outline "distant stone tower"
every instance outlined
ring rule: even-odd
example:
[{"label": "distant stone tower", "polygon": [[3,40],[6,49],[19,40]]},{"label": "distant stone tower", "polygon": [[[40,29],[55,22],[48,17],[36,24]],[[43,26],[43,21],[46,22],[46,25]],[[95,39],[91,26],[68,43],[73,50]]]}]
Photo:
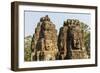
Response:
[{"label": "distant stone tower", "polygon": [[47,14],[45,17],[40,18],[40,22],[38,23],[36,29],[35,27],[35,32],[32,39],[31,46],[32,51],[31,56],[31,60],[33,61],[37,60],[36,61],[40,60],[38,61],[45,60],[55,60],[56,59],[57,51],[58,53],[57,40],[57,30],[55,29],[55,25],[53,24]]},{"label": "distant stone tower", "polygon": [[67,21],[65,21],[63,27],[60,28],[60,31],[58,37],[58,47],[60,54],[61,59],[81,59],[88,58],[87,55],[86,50],[84,50],[84,45],[83,36],[84,34],[81,29],[80,25],[80,21],[75,19],[67,19]]}]

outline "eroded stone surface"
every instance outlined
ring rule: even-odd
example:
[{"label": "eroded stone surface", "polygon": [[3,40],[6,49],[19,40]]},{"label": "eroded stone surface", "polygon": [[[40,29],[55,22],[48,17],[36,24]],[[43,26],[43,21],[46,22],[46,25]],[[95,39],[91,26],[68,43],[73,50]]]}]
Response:
[{"label": "eroded stone surface", "polygon": [[35,34],[34,32],[31,44],[32,53],[31,54],[31,60],[33,61],[37,60],[36,61],[40,60],[38,61],[47,60],[54,60],[58,59],[56,60],[72,59],[84,59],[88,58],[86,50],[83,48],[85,48],[84,45],[83,36],[84,34],[81,28],[80,27],[80,21],[76,19],[68,19],[65,21],[64,22],[63,27],[61,27],[59,33],[57,37],[57,30],[55,28],[55,24],[53,24],[53,23],[50,19],[48,15],[47,15],[44,17],[40,18],[40,22],[38,23],[36,28],[35,29]]},{"label": "eroded stone surface", "polygon": [[87,58],[86,54],[87,56],[87,54],[85,50],[82,48],[84,48],[84,44],[83,37],[84,34],[80,26],[80,21],[75,19],[67,19],[64,23],[63,27],[60,28],[60,30],[58,38],[58,48],[60,53],[61,59],[77,59],[81,58],[79,59],[83,58]]},{"label": "eroded stone surface", "polygon": [[32,54],[31,58],[32,56],[32,60],[55,60],[56,58],[57,53],[58,49],[57,44],[57,30],[55,29],[55,25],[51,22],[49,17],[48,16],[47,14],[46,16],[41,18],[40,21],[37,26],[35,30],[35,34],[33,35],[32,44],[32,50],[34,51],[31,51],[35,54]]}]

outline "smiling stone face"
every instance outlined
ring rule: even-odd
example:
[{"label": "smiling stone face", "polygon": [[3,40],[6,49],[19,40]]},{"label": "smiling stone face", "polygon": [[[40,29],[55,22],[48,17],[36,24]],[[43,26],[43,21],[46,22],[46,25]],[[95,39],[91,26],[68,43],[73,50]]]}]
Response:
[{"label": "smiling stone face", "polygon": [[45,40],[45,49],[49,51],[50,50],[52,50],[53,46],[52,40]]}]

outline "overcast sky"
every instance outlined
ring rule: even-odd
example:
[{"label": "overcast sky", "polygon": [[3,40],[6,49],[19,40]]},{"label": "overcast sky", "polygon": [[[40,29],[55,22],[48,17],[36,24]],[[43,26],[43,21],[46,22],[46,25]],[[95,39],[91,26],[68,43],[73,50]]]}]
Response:
[{"label": "overcast sky", "polygon": [[89,25],[92,23],[90,23],[91,21],[91,15],[90,14],[78,13],[69,13],[55,12],[43,12],[29,11],[24,11],[24,20],[25,30],[24,28],[25,32],[25,34],[24,32],[25,36],[33,35],[38,22],[40,21],[40,18],[46,16],[44,15],[48,15],[53,23],[56,25],[57,33],[59,32],[60,26],[61,28],[63,26],[63,22],[68,19],[76,19],[80,20],[80,21],[85,23]]}]

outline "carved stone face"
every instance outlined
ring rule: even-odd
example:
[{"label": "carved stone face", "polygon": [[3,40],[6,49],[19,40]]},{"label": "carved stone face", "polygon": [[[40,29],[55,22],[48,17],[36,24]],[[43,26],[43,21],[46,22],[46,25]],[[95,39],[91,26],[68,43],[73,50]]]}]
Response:
[{"label": "carved stone face", "polygon": [[44,29],[46,30],[50,29],[50,22],[46,21],[44,21],[43,24]]},{"label": "carved stone face", "polygon": [[52,40],[45,40],[45,46],[46,50],[52,50],[53,46]]}]

